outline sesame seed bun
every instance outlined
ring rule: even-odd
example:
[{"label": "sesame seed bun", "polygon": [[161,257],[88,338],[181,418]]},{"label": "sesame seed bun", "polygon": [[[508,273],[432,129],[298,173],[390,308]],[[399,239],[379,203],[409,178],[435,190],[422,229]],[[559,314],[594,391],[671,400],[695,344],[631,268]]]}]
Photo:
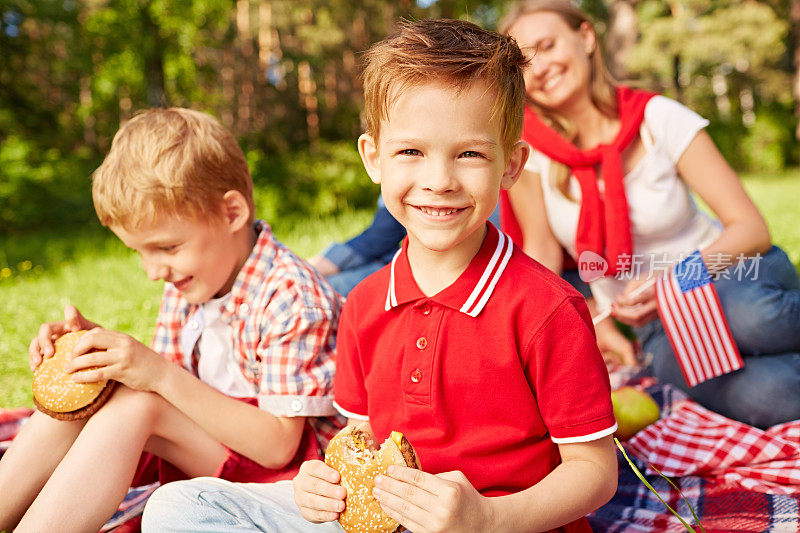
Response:
[{"label": "sesame seed bun", "polygon": [[64,370],[68,357],[78,340],[87,331],[80,331],[65,334],[55,341],[55,352],[52,357],[44,359],[34,372],[33,383],[33,391],[34,403],[38,410],[54,418],[61,420],[75,420],[88,417],[101,407],[111,394],[116,382],[109,380],[92,383],[76,383],[71,380],[71,375]]},{"label": "sesame seed bun", "polygon": [[339,523],[347,533],[392,533],[406,530],[382,511],[378,502],[372,495],[375,476],[381,473],[385,474],[388,467],[394,464],[420,469],[419,459],[409,441],[399,432],[393,432],[377,450],[373,437],[367,430],[365,425],[344,427],[330,442],[326,451],[325,462],[340,473],[342,486],[347,490],[345,511],[340,514]]}]

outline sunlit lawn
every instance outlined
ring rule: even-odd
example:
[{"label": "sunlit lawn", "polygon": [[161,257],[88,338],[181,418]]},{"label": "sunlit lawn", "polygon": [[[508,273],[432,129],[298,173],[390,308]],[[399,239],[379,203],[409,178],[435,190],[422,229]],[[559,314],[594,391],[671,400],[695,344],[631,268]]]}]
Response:
[{"label": "sunlit lawn", "polygon": [[[138,257],[126,249],[106,230],[94,225],[81,230],[67,232],[54,227],[51,232],[0,239],[0,408],[32,404],[30,392],[30,372],[27,365],[27,344],[42,322],[60,319],[66,303],[75,304],[89,317],[107,327],[128,333],[146,343],[150,342],[162,284],[149,282],[140,266]],[[800,168],[776,176],[750,175],[744,179],[746,187],[768,220],[774,242],[784,247],[796,266],[800,265]],[[356,233],[370,221],[371,212],[345,213],[333,219],[308,219],[274,224],[277,237],[305,258],[320,250],[332,239],[341,239]]]}]

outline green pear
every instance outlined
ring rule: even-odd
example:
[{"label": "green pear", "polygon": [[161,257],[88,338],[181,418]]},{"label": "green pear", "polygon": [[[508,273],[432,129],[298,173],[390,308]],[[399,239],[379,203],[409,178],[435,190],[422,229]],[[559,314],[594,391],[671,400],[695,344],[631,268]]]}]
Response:
[{"label": "green pear", "polygon": [[660,408],[649,394],[633,387],[627,386],[615,390],[611,394],[614,415],[617,421],[618,428],[614,435],[621,440],[627,440],[646,427],[660,419]]}]

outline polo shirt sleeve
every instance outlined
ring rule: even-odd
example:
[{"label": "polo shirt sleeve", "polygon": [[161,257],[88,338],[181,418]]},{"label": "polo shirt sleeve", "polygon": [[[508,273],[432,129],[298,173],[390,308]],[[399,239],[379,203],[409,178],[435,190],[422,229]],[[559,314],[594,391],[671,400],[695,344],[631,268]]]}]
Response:
[{"label": "polo shirt sleeve", "polygon": [[257,351],[259,357],[260,375],[258,399],[258,406],[276,416],[306,416],[317,417],[334,415],[332,388],[335,369],[335,344],[338,302],[321,300],[320,294],[311,287],[304,288],[300,283],[286,285],[275,293],[261,320],[262,328]]},{"label": "polo shirt sleeve", "polygon": [[536,332],[527,351],[528,356],[526,371],[536,394],[541,415],[554,443],[588,442],[611,434],[617,429],[610,397],[610,386],[607,371],[596,342],[590,315],[583,299],[576,296],[566,297]]},{"label": "polo shirt sleeve", "polygon": [[368,420],[368,407],[365,379],[360,357],[357,330],[358,321],[355,316],[355,301],[358,295],[351,293],[345,304],[339,324],[337,343],[337,367],[334,385],[335,406],[339,413],[349,418]]}]

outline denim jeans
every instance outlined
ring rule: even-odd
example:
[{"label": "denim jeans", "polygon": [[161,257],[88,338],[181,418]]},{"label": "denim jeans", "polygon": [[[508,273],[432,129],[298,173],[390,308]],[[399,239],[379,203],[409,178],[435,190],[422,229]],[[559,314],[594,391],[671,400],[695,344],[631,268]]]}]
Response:
[{"label": "denim jeans", "polygon": [[334,289],[342,295],[346,297],[355,286],[368,276],[384,267],[387,263],[381,260],[359,264],[359,266],[350,268],[339,272],[328,277],[327,280]]},{"label": "denim jeans", "polygon": [[265,483],[234,483],[216,478],[203,477],[166,484],[155,491],[146,505],[142,523],[142,532],[168,532],[227,533],[252,532],[256,531],[275,533],[344,533],[337,521],[320,524],[310,523],[304,519],[294,501],[291,482]]},{"label": "denim jeans", "polygon": [[641,341],[643,352],[652,354],[651,371],[660,381],[674,384],[703,406],[733,419],[763,428],[787,421],[800,419],[800,278],[783,250],[773,247],[759,259],[749,259],[744,266],[743,273],[754,266],[753,262],[758,261],[758,276],[746,275],[740,280],[731,274],[730,280],[721,278],[714,281],[729,326],[745,363],[744,368],[712,379],[690,388],[686,384],[660,320],[655,320],[634,330]]}]

